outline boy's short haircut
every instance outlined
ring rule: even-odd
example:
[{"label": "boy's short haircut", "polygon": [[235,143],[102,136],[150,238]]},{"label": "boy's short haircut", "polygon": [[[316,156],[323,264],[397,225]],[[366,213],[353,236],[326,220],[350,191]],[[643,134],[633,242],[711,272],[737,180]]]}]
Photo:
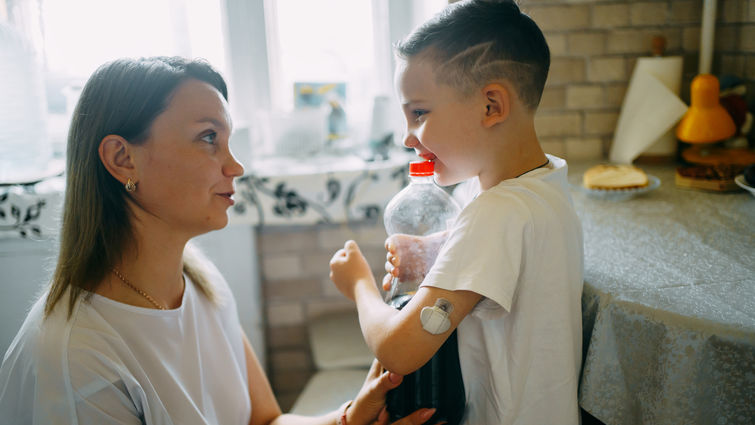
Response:
[{"label": "boy's short haircut", "polygon": [[550,65],[550,52],[542,32],[530,17],[522,13],[514,0],[467,0],[452,4],[411,33],[408,37],[395,46],[397,55],[405,60],[419,55],[426,57],[438,65],[435,72],[439,82],[449,85],[467,95],[493,81],[503,79],[512,83],[523,104],[530,110],[536,110],[541,97]]}]

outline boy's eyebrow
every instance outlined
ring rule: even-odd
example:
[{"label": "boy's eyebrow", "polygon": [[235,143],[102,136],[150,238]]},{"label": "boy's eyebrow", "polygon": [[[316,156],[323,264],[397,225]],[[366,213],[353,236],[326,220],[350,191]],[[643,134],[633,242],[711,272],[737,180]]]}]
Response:
[{"label": "boy's eyebrow", "polygon": [[402,103],[401,106],[404,107],[408,107],[414,104],[425,102],[424,101],[420,99],[418,100],[408,100]]},{"label": "boy's eyebrow", "polygon": [[402,103],[401,108],[402,106],[402,109],[405,113],[413,108],[416,102],[411,101],[407,101],[409,102]]}]

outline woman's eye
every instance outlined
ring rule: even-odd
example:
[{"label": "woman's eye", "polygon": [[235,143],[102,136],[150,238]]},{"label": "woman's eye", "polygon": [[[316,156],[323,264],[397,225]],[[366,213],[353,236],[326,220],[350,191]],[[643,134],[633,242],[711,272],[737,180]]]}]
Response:
[{"label": "woman's eye", "polygon": [[213,132],[206,134],[201,137],[201,141],[202,140],[210,144],[215,144],[215,141],[217,137],[217,133],[213,131]]}]

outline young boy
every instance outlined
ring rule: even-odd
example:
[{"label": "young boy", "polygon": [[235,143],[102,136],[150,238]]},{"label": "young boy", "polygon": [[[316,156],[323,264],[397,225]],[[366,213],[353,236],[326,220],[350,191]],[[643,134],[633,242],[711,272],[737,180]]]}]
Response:
[{"label": "young boy", "polygon": [[[453,4],[398,45],[397,89],[408,126],[404,144],[415,149],[419,156],[435,162],[435,180],[441,185],[452,185],[476,176],[481,191],[463,210],[448,233],[437,258],[411,301],[400,311],[383,303],[369,267],[354,241],[350,241],[331,260],[331,278],[341,292],[356,302],[361,328],[369,346],[386,369],[402,374],[412,373],[428,361],[457,326],[460,361],[467,399],[465,424],[579,424],[577,389],[581,357],[581,299],[583,264],[582,230],[568,191],[566,161],[543,153],[534,130],[534,115],[542,93],[549,66],[549,50],[540,29],[511,1],[465,1]],[[439,334],[419,317],[424,307],[431,307],[441,298],[451,305],[449,329]],[[410,259],[395,258],[397,237],[387,240],[389,251],[386,270],[395,275]]]}]

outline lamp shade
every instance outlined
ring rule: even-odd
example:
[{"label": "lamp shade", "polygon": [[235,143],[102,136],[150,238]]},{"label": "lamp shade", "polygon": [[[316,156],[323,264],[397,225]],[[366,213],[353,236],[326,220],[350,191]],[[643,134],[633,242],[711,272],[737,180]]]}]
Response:
[{"label": "lamp shade", "polygon": [[736,131],[736,127],[732,118],[719,101],[719,80],[711,74],[699,74],[693,80],[691,86],[691,105],[677,127],[676,134],[679,140],[689,143],[710,143],[724,140],[734,135]]}]

